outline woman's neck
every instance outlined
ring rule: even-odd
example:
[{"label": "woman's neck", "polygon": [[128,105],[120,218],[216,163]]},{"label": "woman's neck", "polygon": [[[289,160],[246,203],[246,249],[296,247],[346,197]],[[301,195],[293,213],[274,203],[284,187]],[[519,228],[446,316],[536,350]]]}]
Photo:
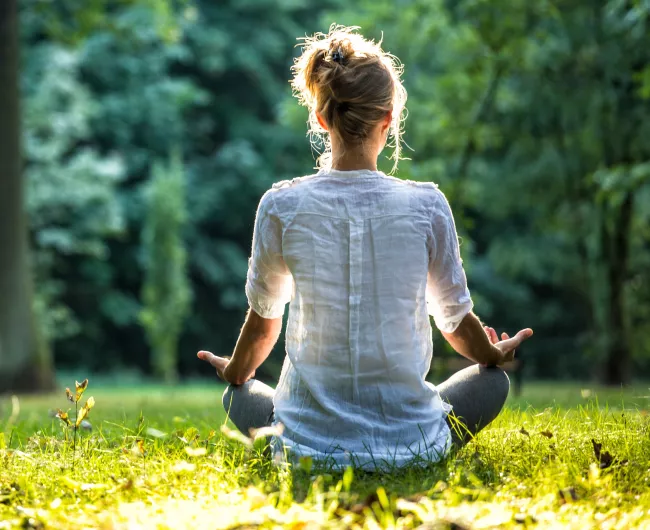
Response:
[{"label": "woman's neck", "polygon": [[332,155],[332,169],[343,171],[366,170],[377,171],[377,155],[369,155],[369,154],[360,150],[348,150],[339,156],[337,156],[337,150],[333,148]]}]

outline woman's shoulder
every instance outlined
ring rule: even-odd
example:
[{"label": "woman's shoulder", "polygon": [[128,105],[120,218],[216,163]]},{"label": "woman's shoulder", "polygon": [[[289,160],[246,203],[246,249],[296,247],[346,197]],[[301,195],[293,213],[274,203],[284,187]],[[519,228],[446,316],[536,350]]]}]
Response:
[{"label": "woman's shoulder", "polygon": [[400,185],[407,188],[411,188],[419,191],[420,190],[425,193],[436,194],[439,192],[439,188],[438,184],[434,182],[424,181],[417,181],[408,179],[400,178],[393,176],[386,176],[386,180],[387,179],[393,182],[397,185]]},{"label": "woman's shoulder", "polygon": [[420,198],[428,207],[437,206],[448,202],[446,197],[437,183],[429,181],[418,181],[394,177],[395,176],[386,176],[393,183],[395,187],[401,188],[406,192],[414,195]]},{"label": "woman's shoulder", "polygon": [[303,176],[290,179],[282,180],[274,183],[269,191],[269,192],[292,189],[296,187],[301,184],[307,183],[317,176],[317,174],[313,174],[311,175]]},{"label": "woman's shoulder", "polygon": [[260,210],[277,215],[285,214],[290,211],[299,203],[302,196],[300,192],[304,187],[304,185],[311,181],[316,175],[309,175],[283,180],[276,182],[265,192],[260,201]]}]

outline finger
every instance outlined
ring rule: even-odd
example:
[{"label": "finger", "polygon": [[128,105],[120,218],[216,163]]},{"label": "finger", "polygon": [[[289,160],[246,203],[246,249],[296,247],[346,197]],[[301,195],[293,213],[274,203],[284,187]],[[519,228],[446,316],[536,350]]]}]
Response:
[{"label": "finger", "polygon": [[529,338],[533,335],[533,330],[529,328],[526,328],[521,330],[517,333],[515,337],[519,339],[521,343]]},{"label": "finger", "polygon": [[533,333],[531,329],[527,328],[518,332],[513,338],[509,338],[507,334],[505,333],[502,334],[502,339],[505,335],[505,338],[499,344],[501,349],[504,353],[516,349],[524,341],[530,337]]},{"label": "finger", "polygon": [[494,328],[489,327],[490,334],[490,338],[492,343],[495,344],[499,341],[498,336]]},{"label": "finger", "polygon": [[505,332],[504,331],[501,335],[501,339],[504,340],[508,340],[510,338],[508,334]]},{"label": "finger", "polygon": [[198,358],[211,364],[213,367],[218,368],[220,365],[219,357],[215,356],[215,355],[208,351],[199,351],[197,355]]}]

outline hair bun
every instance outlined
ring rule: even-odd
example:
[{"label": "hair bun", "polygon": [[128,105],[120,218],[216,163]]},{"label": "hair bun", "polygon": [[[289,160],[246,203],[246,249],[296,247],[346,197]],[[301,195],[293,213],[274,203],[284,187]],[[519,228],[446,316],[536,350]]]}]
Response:
[{"label": "hair bun", "polygon": [[343,64],[345,57],[342,51],[340,45],[337,50],[331,54],[331,57],[332,61],[337,62],[335,63]]},{"label": "hair bun", "polygon": [[329,45],[328,55],[331,61],[340,65],[345,65],[354,54],[354,49],[351,40],[348,38],[342,38],[340,39],[332,39]]},{"label": "hair bun", "polygon": [[318,162],[323,168],[331,164],[331,136],[337,136],[346,147],[361,146],[379,124],[391,112],[390,133],[393,139],[394,151],[392,157],[397,165],[400,153],[401,126],[405,113],[406,92],[400,80],[401,66],[396,57],[383,51],[380,45],[371,40],[366,39],[356,31],[356,27],[346,27],[333,24],[327,34],[319,33],[301,38],[303,42],[301,55],[294,60],[292,88],[299,101],[309,109],[310,134],[323,137],[324,151]]}]

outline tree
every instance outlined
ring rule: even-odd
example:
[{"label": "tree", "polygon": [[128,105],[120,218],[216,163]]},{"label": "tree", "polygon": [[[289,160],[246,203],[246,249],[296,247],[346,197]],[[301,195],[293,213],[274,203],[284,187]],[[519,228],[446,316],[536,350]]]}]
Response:
[{"label": "tree", "polygon": [[[35,316],[35,307],[44,307],[34,304],[32,271],[30,265],[25,208],[25,181],[23,177],[20,98],[19,85],[19,24],[17,0],[8,0],[0,3],[0,114],[2,118],[0,122],[0,393],[12,391],[33,391],[48,390],[54,386],[53,364],[50,350]],[[85,15],[97,15],[98,5],[86,10],[75,10],[76,14],[94,22],[86,30],[101,21],[103,17]],[[158,12],[165,6],[166,2],[157,2]],[[56,17],[44,17],[50,21],[57,21]],[[169,31],[169,24],[164,29]]]},{"label": "tree", "polygon": [[18,36],[18,20],[16,0],[7,0],[0,3],[0,117],[0,219],[0,392],[46,390],[53,386],[53,375],[49,350],[41,339],[36,325],[32,304],[32,281],[28,255],[26,218],[24,212],[24,182],[22,176],[22,154],[21,147],[18,60],[19,53]]},{"label": "tree", "polygon": [[[118,155],[102,156],[87,142],[91,136],[90,121],[97,112],[97,106],[79,78],[79,54],[56,43],[45,42],[31,47],[26,51],[23,72],[23,112],[26,195],[26,206],[31,236],[31,255],[37,288],[35,293],[37,318],[47,340],[54,341],[77,335],[81,330],[79,317],[69,305],[73,299],[76,306],[82,298],[91,298],[95,306],[97,299],[104,300],[108,291],[106,281],[89,284],[89,272],[98,273],[109,258],[108,241],[122,235],[124,231],[124,210],[116,195],[119,182],[123,179],[124,165]],[[76,264],[75,270],[69,270],[72,262]]]},{"label": "tree", "polygon": [[[155,162],[167,156],[170,145],[178,145],[183,152],[188,210],[192,212],[187,225],[188,269],[194,293],[193,308],[180,340],[180,349],[191,352],[199,345],[227,354],[233,346],[246,308],[244,287],[255,209],[262,194],[275,181],[307,173],[313,165],[304,130],[295,131],[278,122],[284,98],[291,93],[287,79],[297,35],[316,29],[313,6],[306,0],[279,2],[255,0],[243,7],[237,2],[194,2],[175,10],[176,39],[167,38],[158,31],[157,15],[145,2],[114,2],[110,16],[67,48],[72,66],[57,69],[52,88],[73,87],[64,104],[83,120],[84,128],[58,139],[59,127],[48,138],[56,145],[65,145],[66,154],[46,166],[65,168],[78,152],[90,151],[98,163],[117,151],[124,166],[124,178],[114,183],[88,176],[102,192],[100,204],[119,208],[125,229],[114,233],[93,231],[90,242],[101,249],[103,257],[94,260],[90,253],[66,252],[60,247],[38,247],[56,258],[47,286],[58,286],[56,308],[65,308],[75,326],[66,328],[67,334],[54,337],[57,363],[103,370],[109,357],[113,368],[150,368],[147,338],[139,318],[144,275],[139,263],[142,252],[140,236],[147,214],[145,195]],[[49,94],[38,58],[51,18],[33,15],[25,25],[28,68],[23,83],[29,88],[41,82],[43,103]],[[80,203],[75,210],[58,208],[57,226],[64,225],[66,240],[80,241],[79,220],[93,220],[94,229],[108,224],[104,219],[88,216]],[[51,228],[41,215],[32,222],[32,237],[36,243]],[[77,187],[68,179],[48,205],[72,200],[67,191]],[[192,355],[183,355],[179,361],[180,371],[195,370],[199,367]],[[47,180],[39,177],[31,191],[47,190]],[[65,32],[57,31],[55,38],[84,24],[71,24]],[[35,161],[33,170],[41,172],[42,164]],[[99,344],[103,355],[94,354]],[[47,312],[57,317],[51,305]],[[250,27],[263,28],[251,33]]]},{"label": "tree", "polygon": [[183,232],[188,219],[185,201],[185,186],[182,162],[179,153],[173,152],[168,168],[159,163],[153,166],[153,176],[149,184],[146,220],[143,233],[144,266],[145,278],[142,295],[143,307],[141,318],[152,352],[152,364],[154,373],[169,383],[173,382],[177,379],[178,341],[189,310],[191,298],[191,290],[186,268],[187,256],[183,240]]}]

